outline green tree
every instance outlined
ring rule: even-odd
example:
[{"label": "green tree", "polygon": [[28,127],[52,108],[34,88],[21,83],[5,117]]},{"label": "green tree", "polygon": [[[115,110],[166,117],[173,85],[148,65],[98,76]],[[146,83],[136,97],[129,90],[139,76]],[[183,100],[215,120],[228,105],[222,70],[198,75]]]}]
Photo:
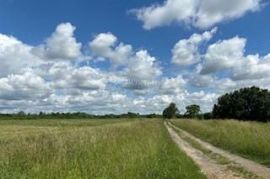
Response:
[{"label": "green tree", "polygon": [[261,121],[265,122],[270,120],[270,93],[269,91],[265,89],[261,89],[257,87],[251,87],[249,88],[243,88],[234,92],[225,94],[218,99],[218,103],[214,105],[213,112],[213,116],[216,118],[232,118],[244,120],[252,120]]},{"label": "green tree", "polygon": [[26,116],[26,113],[24,111],[20,111],[16,114],[19,116]]},{"label": "green tree", "polygon": [[185,116],[189,117],[190,118],[195,118],[199,116],[200,112],[201,112],[200,107],[199,105],[193,104],[194,105],[190,105],[186,107],[186,111]]},{"label": "green tree", "polygon": [[163,114],[163,118],[166,119],[170,119],[174,118],[179,111],[175,103],[170,103],[170,105],[166,108],[164,109]]}]

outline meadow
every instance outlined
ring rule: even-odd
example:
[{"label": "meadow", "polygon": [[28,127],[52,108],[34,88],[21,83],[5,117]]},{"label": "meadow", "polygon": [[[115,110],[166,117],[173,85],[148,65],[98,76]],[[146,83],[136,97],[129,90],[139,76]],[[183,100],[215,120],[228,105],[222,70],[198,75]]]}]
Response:
[{"label": "meadow", "polygon": [[210,120],[208,121],[184,119],[182,120],[172,120],[172,123],[176,126],[192,134],[197,137],[202,139],[218,147],[239,155],[246,158],[250,159],[267,166],[270,167],[270,123],[248,122],[244,122],[233,120]]},{"label": "meadow", "polygon": [[174,144],[161,120],[11,120],[0,121],[0,178],[105,178],[136,178],[140,179],[147,178],[205,178],[193,161],[189,158]]}]

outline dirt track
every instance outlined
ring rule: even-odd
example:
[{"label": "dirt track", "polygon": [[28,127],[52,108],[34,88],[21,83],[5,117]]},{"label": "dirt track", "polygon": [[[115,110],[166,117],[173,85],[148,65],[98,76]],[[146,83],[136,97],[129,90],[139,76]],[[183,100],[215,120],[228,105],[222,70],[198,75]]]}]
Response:
[{"label": "dirt track", "polygon": [[186,153],[201,169],[202,173],[203,173],[210,179],[229,179],[242,178],[238,176],[236,176],[233,172],[229,171],[228,171],[226,167],[217,163],[216,161],[212,160],[201,152],[201,151],[194,148],[187,142],[181,138],[179,136],[169,125],[165,124],[167,128],[169,133],[173,140],[178,146],[178,147]]},{"label": "dirt track", "polygon": [[185,131],[181,129],[176,127],[178,131],[179,130],[183,133],[190,138],[191,138],[197,142],[205,148],[226,158],[242,167],[246,170],[258,176],[266,179],[270,179],[270,168],[267,167],[250,160],[246,159],[236,155],[230,153],[226,151],[216,147],[212,145],[197,138]]}]

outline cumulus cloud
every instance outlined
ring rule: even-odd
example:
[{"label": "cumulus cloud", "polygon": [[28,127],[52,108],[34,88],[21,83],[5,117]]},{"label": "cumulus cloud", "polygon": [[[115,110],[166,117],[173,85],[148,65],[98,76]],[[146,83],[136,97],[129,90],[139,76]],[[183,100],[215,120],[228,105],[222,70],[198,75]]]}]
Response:
[{"label": "cumulus cloud", "polygon": [[[189,58],[185,58],[184,55],[180,58],[179,58],[181,66],[197,64],[193,66],[188,66],[188,70],[182,67],[180,73],[186,83],[184,90],[187,90],[187,93],[179,90],[176,94],[190,94],[188,95],[184,95],[184,99],[188,98],[189,99],[186,104],[190,104],[191,101],[203,104],[203,100],[199,96],[204,93],[212,97],[209,103],[205,103],[206,109],[211,110],[211,105],[208,104],[215,102],[214,98],[228,92],[244,87],[257,86],[270,89],[270,54],[263,56],[257,54],[247,54],[246,50],[247,40],[246,38],[236,36],[231,38],[218,41],[206,46],[206,53],[199,53],[202,47],[198,46],[194,50],[194,46],[190,45],[193,48],[186,48],[189,50],[196,53],[186,53]],[[180,46],[180,44],[190,43],[192,37],[198,36],[198,34],[194,34],[188,39],[180,40],[171,51],[174,52],[175,48],[184,49],[185,45]],[[192,93],[187,89],[196,89],[196,92]],[[197,92],[195,100],[191,100]],[[165,99],[168,99],[170,93],[168,93]],[[199,93],[197,93],[199,89],[203,90]],[[171,61],[176,64],[174,59]],[[174,87],[172,88],[176,89],[178,88]],[[208,93],[207,91],[212,91]],[[184,60],[189,59],[191,60]]]},{"label": "cumulus cloud", "polygon": [[96,36],[89,44],[90,47],[95,56],[99,58],[104,58],[109,60],[114,67],[118,67],[120,66],[123,68],[116,73],[122,77],[122,86],[128,89],[137,90],[141,91],[146,89],[154,85],[154,81],[157,77],[161,75],[162,73],[161,69],[157,63],[157,59],[149,54],[147,50],[134,51],[132,45],[127,45],[121,42],[118,45],[117,42],[118,42],[117,37],[110,33],[101,33]]},{"label": "cumulus cloud", "polygon": [[76,69],[71,73],[70,82],[72,85],[76,87],[81,89],[92,90],[104,89],[106,86],[106,81],[107,81],[103,74],[97,70],[90,67],[81,67],[77,69]]},{"label": "cumulus cloud", "polygon": [[53,94],[45,100],[43,101],[43,105],[46,106],[54,106],[55,108],[49,110],[56,111],[64,111],[68,112],[73,111],[80,111],[87,112],[95,114],[100,114],[117,113],[117,114],[130,111],[131,103],[131,99],[126,96],[125,94],[121,94],[121,93],[104,90],[100,90],[96,91],[82,91],[79,93],[74,93],[70,94],[60,95]]},{"label": "cumulus cloud", "polygon": [[[28,112],[51,111],[73,112],[80,111],[98,114],[105,113],[121,113],[130,111],[144,113],[160,113],[171,101],[176,102],[182,112],[186,111],[185,106],[195,103],[201,105],[203,111],[210,111],[218,96],[226,92],[243,87],[254,85],[270,89],[270,55],[262,56],[258,54],[246,54],[246,47],[247,39],[238,36],[228,39],[222,39],[209,45],[208,44],[217,29],[198,34],[193,34],[187,39],[179,40],[172,50],[172,63],[182,67],[180,71],[175,71],[168,75],[164,73],[159,59],[150,54],[146,49],[135,50],[136,48],[122,42],[112,33],[103,33],[96,35],[88,45],[94,60],[86,63],[81,63],[80,58],[86,55],[81,50],[82,44],[76,41],[74,34],[75,27],[68,23],[58,25],[53,34],[42,44],[35,46],[26,44],[11,36],[0,34],[0,112],[15,112],[21,110]],[[105,65],[95,59],[109,60],[110,64]]]},{"label": "cumulus cloud", "polygon": [[38,47],[33,49],[33,53],[44,59],[55,60],[73,60],[78,58],[81,54],[81,43],[77,42],[74,36],[74,32],[76,28],[71,24],[69,23],[63,23],[58,25],[55,31],[45,42],[45,44],[43,44]]},{"label": "cumulus cloud", "polygon": [[196,9],[195,3],[196,5],[196,0],[167,0],[161,5],[152,5],[148,7],[140,8],[142,9],[133,10],[139,20],[143,21],[144,25],[144,28],[149,30],[153,28],[161,26],[168,25],[175,21],[182,23],[189,23],[192,19],[192,13],[193,15]]},{"label": "cumulus cloud", "polygon": [[193,75],[192,73],[192,75],[188,77],[188,80],[191,85],[195,87],[208,87],[214,84],[214,83],[216,79],[215,79],[210,75],[202,75],[194,73]]},{"label": "cumulus cloud", "polygon": [[[50,111],[81,111],[93,113],[120,113],[130,111],[134,108],[133,102],[134,99],[127,95],[127,90],[131,90],[137,93],[143,93],[152,87],[150,84],[159,77],[162,73],[161,69],[156,58],[152,56],[145,50],[134,51],[132,46],[119,42],[115,36],[111,33],[99,34],[89,44],[91,48],[91,53],[96,58],[103,58],[111,61],[111,65],[116,67],[121,66],[121,68],[116,68],[111,71],[109,69],[101,70],[96,67],[92,67],[87,63],[76,63],[85,55],[81,50],[82,44],[76,41],[74,34],[75,27],[69,23],[63,23],[58,25],[54,33],[42,44],[35,46],[25,44],[14,37],[0,34],[0,66],[1,70],[0,77],[0,110],[3,112],[15,112],[19,110],[24,110],[27,112]],[[145,85],[140,88],[141,84]]]},{"label": "cumulus cloud", "polygon": [[4,78],[0,78],[0,99],[11,100],[25,100],[39,98],[37,99],[44,98],[49,95],[51,91],[48,85],[44,80],[44,79],[30,71],[24,72],[26,73],[15,75],[8,75],[8,76]]},{"label": "cumulus cloud", "polygon": [[263,56],[258,55],[260,54],[255,54],[245,55],[245,49],[247,41],[245,38],[241,38],[236,36],[236,37],[230,39],[219,41],[209,46],[203,61],[200,65],[200,73],[203,75],[214,73],[219,73],[226,70],[228,75],[231,79],[236,81],[245,80],[250,80],[268,78],[270,73],[270,60],[269,55]]},{"label": "cumulus cloud", "polygon": [[110,33],[101,33],[96,36],[94,40],[92,40],[89,44],[90,47],[92,52],[95,56],[105,58],[110,60],[111,62],[115,67],[120,66],[126,64],[131,55],[132,51],[132,46],[123,44],[124,43],[117,44],[117,37]]},{"label": "cumulus cloud", "polygon": [[188,39],[183,39],[178,41],[172,50],[173,57],[172,58],[172,62],[180,66],[185,66],[194,64],[200,61],[201,56],[199,52],[199,48],[202,43],[210,40],[215,32],[216,32],[217,28],[215,28],[210,31],[207,31],[202,34],[194,34]]},{"label": "cumulus cloud", "polygon": [[267,78],[270,74],[270,60],[269,55],[262,57],[261,57],[258,55],[249,55],[245,57],[244,57],[242,61],[241,60],[241,65],[236,65],[233,69],[232,79],[235,80],[240,81],[238,80],[254,79],[258,79]]},{"label": "cumulus cloud", "polygon": [[150,56],[146,50],[140,50],[132,57],[131,58],[126,69],[125,70],[125,76],[126,76],[128,80],[126,86],[127,88],[132,89],[145,89],[155,85],[155,82],[156,78],[162,74],[160,67],[156,64],[156,60],[157,61],[155,57]]},{"label": "cumulus cloud", "polygon": [[78,68],[73,66],[69,63],[54,63],[48,70],[46,74],[47,78],[48,78],[52,81],[52,85],[56,88],[63,89],[73,89],[71,88],[86,90],[96,90],[103,89],[106,87],[107,79],[106,75],[101,72],[97,69],[88,66],[78,67]]},{"label": "cumulus cloud", "polygon": [[169,94],[173,95],[178,94],[184,91],[186,87],[187,81],[183,78],[184,77],[180,75],[174,78],[165,78],[161,80],[159,88],[159,92],[157,93],[164,94]]},{"label": "cumulus cloud", "polygon": [[169,25],[173,23],[177,23],[186,24],[201,28],[208,28],[218,23],[238,18],[244,15],[249,12],[253,12],[259,9],[261,4],[261,0],[218,0],[220,1],[212,0],[165,0],[164,4],[156,4],[131,11],[135,13],[138,19],[144,23],[143,27],[148,30],[158,27],[163,26]]},{"label": "cumulus cloud", "polygon": [[242,59],[245,52],[246,40],[246,39],[238,37],[235,37],[230,39],[217,42],[209,46],[204,58],[204,62],[203,67],[201,72],[202,74],[206,74],[226,69],[231,68],[238,64],[241,60]]},{"label": "cumulus cloud", "polygon": [[14,37],[5,35],[4,34],[0,34],[0,77],[3,77],[13,73],[17,73],[22,71],[22,69],[34,66],[39,65],[42,61],[31,53],[32,46],[25,44]]},{"label": "cumulus cloud", "polygon": [[195,26],[202,28],[206,28],[218,23],[221,22],[229,20],[238,18],[244,15],[248,12],[253,12],[259,9],[261,4],[262,0],[222,0],[218,1],[214,0],[201,0],[201,2],[198,9],[195,22]]}]

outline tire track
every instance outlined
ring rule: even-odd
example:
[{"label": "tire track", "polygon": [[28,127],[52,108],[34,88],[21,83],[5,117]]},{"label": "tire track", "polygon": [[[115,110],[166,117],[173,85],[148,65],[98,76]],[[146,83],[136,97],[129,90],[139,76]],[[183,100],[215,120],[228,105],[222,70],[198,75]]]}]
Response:
[{"label": "tire track", "polygon": [[168,124],[165,124],[172,139],[177,145],[177,146],[187,154],[201,169],[202,173],[203,173],[210,179],[236,179],[241,178],[231,171],[227,170],[228,169],[224,166],[219,164],[215,161],[211,159],[201,152],[201,151],[194,148],[187,142],[180,137]]},{"label": "tire track", "polygon": [[226,151],[216,147],[194,136],[180,128],[175,126],[174,125],[170,123],[170,125],[178,130],[188,137],[195,141],[201,145],[205,148],[228,159],[229,160],[237,164],[245,169],[250,172],[253,173],[258,176],[266,179],[270,179],[270,168],[267,167],[250,160],[243,158],[237,155],[232,154]]}]

